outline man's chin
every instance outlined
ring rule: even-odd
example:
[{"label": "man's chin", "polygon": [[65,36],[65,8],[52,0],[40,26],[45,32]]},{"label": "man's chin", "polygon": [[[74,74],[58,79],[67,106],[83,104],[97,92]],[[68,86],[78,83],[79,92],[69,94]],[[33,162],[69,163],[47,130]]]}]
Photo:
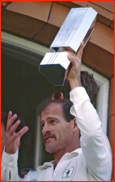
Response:
[{"label": "man's chin", "polygon": [[45,143],[45,150],[49,153],[54,153],[56,149],[56,146],[54,142],[49,143],[51,142],[47,143]]},{"label": "man's chin", "polygon": [[51,150],[47,149],[46,149],[45,148],[46,152],[51,153],[53,153],[56,152],[50,149]]}]

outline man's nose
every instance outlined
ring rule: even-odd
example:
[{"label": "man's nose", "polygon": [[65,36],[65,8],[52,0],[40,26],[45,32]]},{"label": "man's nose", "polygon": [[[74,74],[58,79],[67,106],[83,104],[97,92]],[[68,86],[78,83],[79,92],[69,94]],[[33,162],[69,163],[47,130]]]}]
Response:
[{"label": "man's nose", "polygon": [[45,123],[42,130],[42,134],[44,135],[45,133],[50,131],[50,128],[48,124],[46,123]]}]

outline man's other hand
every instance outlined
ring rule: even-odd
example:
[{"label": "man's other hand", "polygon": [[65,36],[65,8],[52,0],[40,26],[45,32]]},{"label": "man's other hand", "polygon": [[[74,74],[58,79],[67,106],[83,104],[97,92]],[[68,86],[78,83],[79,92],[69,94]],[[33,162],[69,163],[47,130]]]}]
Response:
[{"label": "man's other hand", "polygon": [[20,140],[23,135],[27,132],[29,128],[26,126],[24,127],[18,132],[17,133],[15,132],[17,127],[19,126],[20,122],[20,120],[17,120],[14,124],[15,119],[17,118],[17,114],[12,115],[12,111],[9,111],[7,122],[6,133],[6,140],[5,151],[9,154],[14,154],[16,152],[20,145]]}]

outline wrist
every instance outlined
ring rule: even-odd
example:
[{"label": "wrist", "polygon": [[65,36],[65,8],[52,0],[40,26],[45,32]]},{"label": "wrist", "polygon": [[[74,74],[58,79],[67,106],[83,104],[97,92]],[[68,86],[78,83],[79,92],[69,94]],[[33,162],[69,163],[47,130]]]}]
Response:
[{"label": "wrist", "polygon": [[81,87],[82,85],[81,86],[81,81],[79,80],[69,80],[69,82],[71,90],[72,90],[77,87]]},{"label": "wrist", "polygon": [[7,147],[5,147],[5,152],[8,154],[12,154],[16,153],[17,150],[14,149],[14,150],[9,149],[11,150],[7,149]]}]

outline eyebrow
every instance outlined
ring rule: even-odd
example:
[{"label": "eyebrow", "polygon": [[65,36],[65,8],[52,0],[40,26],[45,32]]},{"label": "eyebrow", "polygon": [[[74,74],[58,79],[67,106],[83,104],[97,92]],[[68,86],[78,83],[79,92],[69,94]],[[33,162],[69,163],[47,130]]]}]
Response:
[{"label": "eyebrow", "polygon": [[[57,118],[53,117],[48,117],[46,120],[54,119],[58,121],[59,121]],[[45,120],[41,120],[40,123],[42,124],[44,121]]]}]

